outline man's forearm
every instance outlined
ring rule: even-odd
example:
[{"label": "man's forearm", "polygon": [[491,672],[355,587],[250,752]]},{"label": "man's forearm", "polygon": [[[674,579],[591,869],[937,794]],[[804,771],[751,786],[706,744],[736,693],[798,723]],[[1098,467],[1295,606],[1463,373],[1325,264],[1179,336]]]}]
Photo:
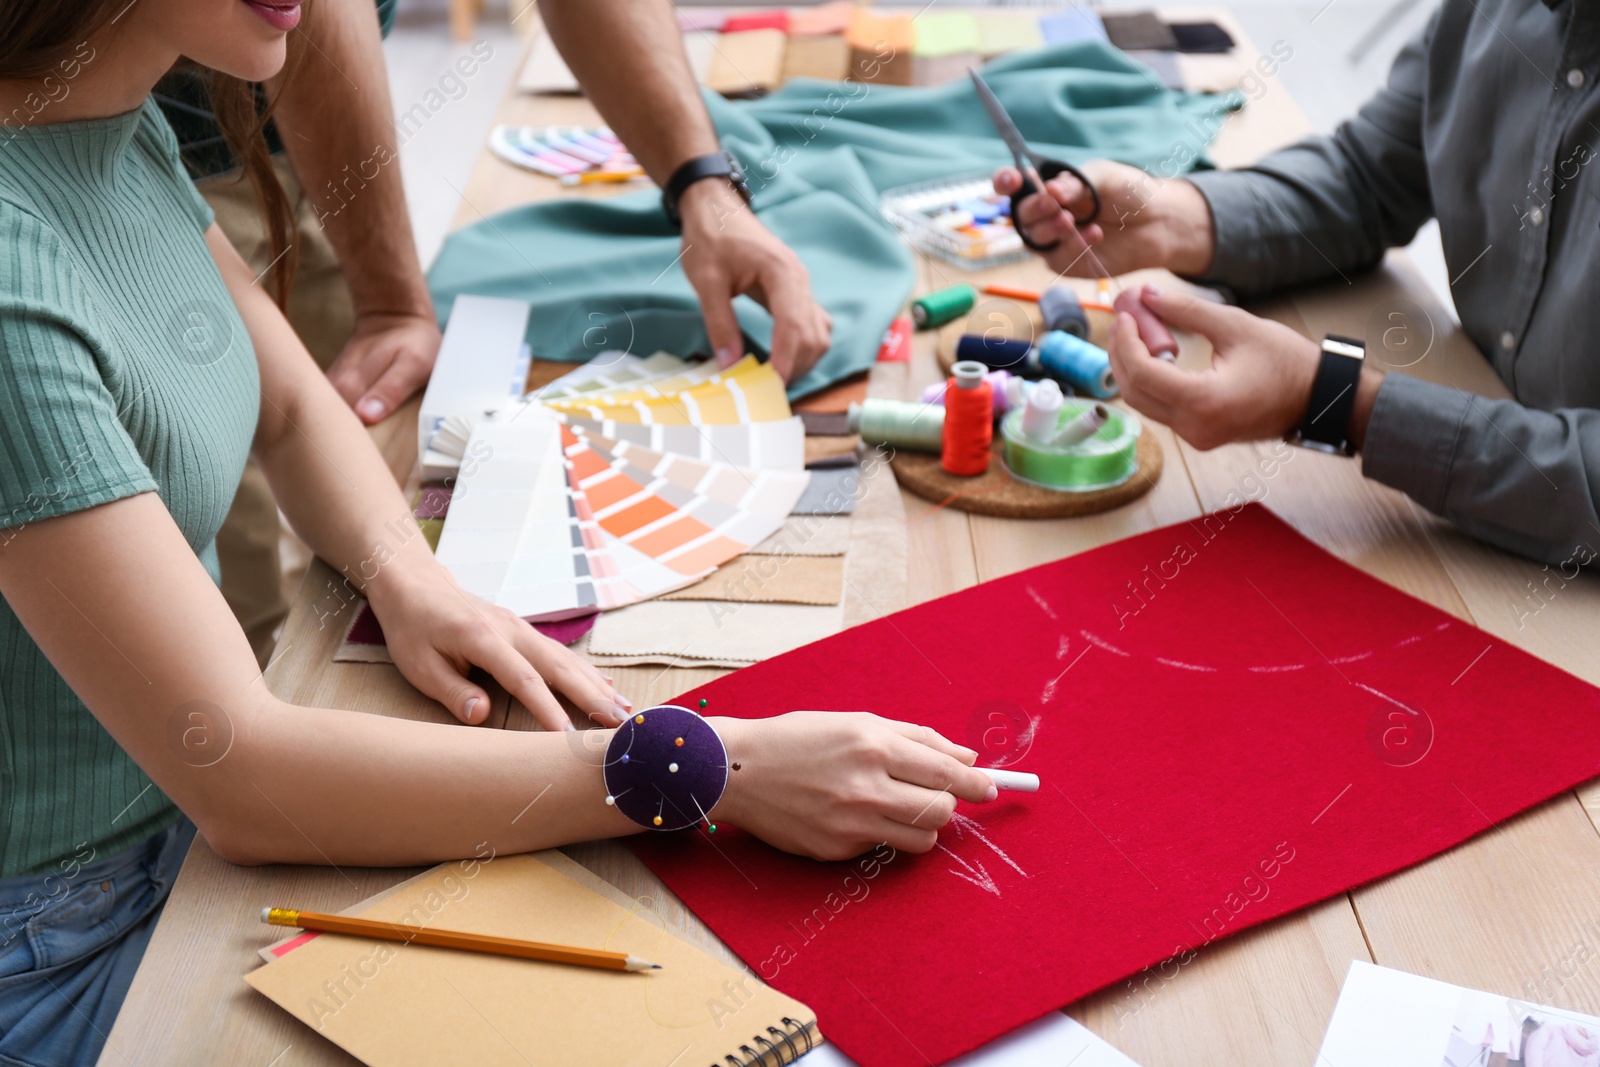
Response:
[{"label": "man's forearm", "polygon": [[718,151],[719,143],[681,43],[681,33],[672,4],[662,0],[539,0],[540,13],[548,32],[596,109],[657,183],[664,183],[676,168],[688,159]]},{"label": "man's forearm", "polygon": [[417,254],[404,195],[393,116],[377,18],[372,0],[322,0],[303,32],[300,63],[284,77],[274,117],[291,163],[344,269],[358,315],[415,315],[432,318],[432,305]]}]

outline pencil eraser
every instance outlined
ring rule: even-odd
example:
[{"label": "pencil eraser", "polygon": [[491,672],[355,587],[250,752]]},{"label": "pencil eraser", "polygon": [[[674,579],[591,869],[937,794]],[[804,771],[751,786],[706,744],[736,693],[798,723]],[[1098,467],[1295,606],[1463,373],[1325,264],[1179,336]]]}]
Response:
[{"label": "pencil eraser", "polygon": [[259,918],[261,923],[266,924],[270,923],[270,917],[271,907],[262,907]]}]

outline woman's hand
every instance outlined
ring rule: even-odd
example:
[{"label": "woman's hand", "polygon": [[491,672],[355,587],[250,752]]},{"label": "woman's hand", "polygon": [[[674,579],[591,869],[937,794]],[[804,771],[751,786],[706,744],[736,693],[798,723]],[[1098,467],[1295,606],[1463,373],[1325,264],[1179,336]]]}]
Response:
[{"label": "woman's hand", "polygon": [[[1073,220],[1092,211],[1093,199],[1080,181],[1066,172],[1045,183],[1045,191],[1023,199],[1015,223],[1026,228],[1027,235],[1039,245],[1060,244],[1042,257],[1057,273],[1094,278],[1098,273],[1085,248],[1094,247],[1096,258],[1115,276],[1140,268],[1164,267],[1183,275],[1200,275],[1211,265],[1213,242],[1209,204],[1197,188],[1182,179],[1160,180],[1134,167],[1099,159],[1082,167],[1099,194],[1102,209],[1095,221],[1079,229]],[[1009,196],[1021,187],[1021,173],[1012,166],[996,172],[993,181],[996,192]]]},{"label": "woman's hand", "polygon": [[[1280,438],[1302,424],[1320,361],[1320,347],[1287,326],[1189,295],[1145,286],[1143,302],[1169,325],[1205,336],[1213,346],[1211,366],[1203,372],[1185,371],[1175,364],[1152,356],[1139,336],[1135,320],[1126,313],[1116,315],[1108,351],[1123,398],[1138,411],[1167,425],[1197,449],[1207,450],[1234,441]],[[1363,369],[1350,428],[1353,442],[1360,444],[1382,374]]]},{"label": "woman's hand", "polygon": [[404,576],[385,575],[396,580],[370,585],[368,593],[396,667],[420,691],[441,703],[465,724],[482,724],[489,712],[488,694],[466,676],[473,667],[484,669],[534,716],[546,730],[572,730],[573,724],[552,691],[558,691],[592,719],[605,726],[619,725],[631,705],[598,670],[506,609],[498,607],[460,589],[447,570],[429,559]]},{"label": "woman's hand", "polygon": [[922,854],[934,848],[938,830],[950,822],[958,798],[978,803],[992,800],[998,793],[990,778],[972,768],[977,753],[953,743],[930,728],[859,713],[799,711],[766,720],[714,719],[733,765],[726,792],[711,814],[758,836],[784,851],[826,860],[848,859],[884,842],[898,850]]}]

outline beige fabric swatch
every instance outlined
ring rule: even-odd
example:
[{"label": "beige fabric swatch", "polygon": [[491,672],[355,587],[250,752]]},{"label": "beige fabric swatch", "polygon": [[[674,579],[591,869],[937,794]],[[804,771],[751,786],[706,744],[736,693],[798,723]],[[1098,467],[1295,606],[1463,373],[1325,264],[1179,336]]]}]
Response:
[{"label": "beige fabric swatch", "polygon": [[747,555],[773,555],[840,556],[846,553],[851,541],[852,515],[814,515],[810,516],[791,516],[781,529],[753,547]]},{"label": "beige fabric swatch", "polygon": [[705,601],[667,601],[658,599],[603,613],[589,636],[589,649],[600,655],[648,656],[652,662],[719,660],[748,664],[773,657],[836,633],[842,628],[843,605],[826,606]]},{"label": "beige fabric swatch", "polygon": [[818,36],[789,36],[784,58],[783,75],[784,80],[800,77],[816,78],[833,81],[844,81],[850,67],[851,48],[843,34]]},{"label": "beige fabric swatch", "polygon": [[762,603],[781,603],[833,605],[842,601],[845,556],[764,555],[758,556],[745,555],[731,561],[700,582],[664,595],[656,599]]},{"label": "beige fabric swatch", "polygon": [[781,79],[787,36],[783,31],[775,29],[756,29],[722,34],[717,38],[716,50],[705,83],[706,87],[723,95],[733,97],[757,95],[777,88]]}]

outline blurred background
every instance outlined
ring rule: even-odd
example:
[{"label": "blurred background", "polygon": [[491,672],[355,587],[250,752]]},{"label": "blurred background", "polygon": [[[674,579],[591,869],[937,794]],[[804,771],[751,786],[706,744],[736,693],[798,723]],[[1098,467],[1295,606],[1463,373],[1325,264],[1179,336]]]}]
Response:
[{"label": "blurred background", "polygon": [[[463,93],[448,104],[448,113],[416,130],[402,145],[401,158],[422,263],[431,263],[455,217],[467,179],[488,134],[497,104],[517,72],[528,28],[537,26],[529,0],[486,0],[461,41],[452,32],[452,0],[399,0],[396,26],[386,45],[391,88],[397,113],[403,113],[437,85],[459,57],[470,54],[483,62]],[[1330,132],[1383,84],[1395,55],[1425,24],[1439,0],[1235,0],[1225,3],[1180,0],[1153,5],[1147,0],[1110,0],[1086,5],[1102,12],[1156,7],[1175,14],[1227,8],[1262,52],[1282,40],[1295,50],[1279,76],[1317,131]],[[1410,247],[1413,259],[1445,306],[1453,311],[1436,225],[1429,223]],[[985,4],[980,0],[949,0],[952,6],[1058,8],[1074,5],[1029,3]],[[948,0],[874,0],[873,6],[923,9]],[[757,8],[764,4],[729,4],[725,1],[702,6]],[[773,6],[801,6],[794,0]]]}]

